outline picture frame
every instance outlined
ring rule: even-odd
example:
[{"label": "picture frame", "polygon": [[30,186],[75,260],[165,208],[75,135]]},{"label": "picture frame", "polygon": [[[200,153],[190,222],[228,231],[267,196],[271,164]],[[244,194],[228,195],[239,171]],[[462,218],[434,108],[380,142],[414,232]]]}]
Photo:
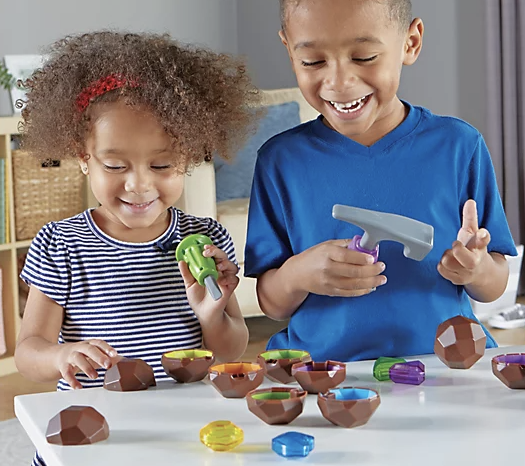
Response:
[{"label": "picture frame", "polygon": [[[34,70],[42,67],[45,57],[41,55],[4,55],[4,64],[8,71],[16,81],[20,80],[24,80],[31,76]],[[10,96],[14,115],[15,114],[20,114],[23,107],[23,103],[21,108],[17,108],[16,102],[19,100],[23,101],[25,94],[25,90],[17,85],[15,84],[10,91]]]}]

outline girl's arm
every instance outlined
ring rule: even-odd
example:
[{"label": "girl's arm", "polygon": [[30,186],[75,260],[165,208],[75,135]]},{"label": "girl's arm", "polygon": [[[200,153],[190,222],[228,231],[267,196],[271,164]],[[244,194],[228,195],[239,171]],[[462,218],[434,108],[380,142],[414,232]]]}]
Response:
[{"label": "girl's arm", "polygon": [[216,301],[212,299],[205,287],[201,286],[192,275],[185,261],[179,262],[179,268],[185,284],[188,300],[200,323],[203,336],[203,343],[205,347],[214,352],[218,360],[233,361],[240,357],[246,349],[248,340],[248,331],[236,297],[234,291],[239,282],[237,265],[230,261],[225,252],[213,245],[204,245],[203,256],[213,258],[216,264],[219,275],[217,282],[222,292],[222,297]]},{"label": "girl's arm", "polygon": [[40,382],[57,381],[62,377],[67,381],[72,388],[83,388],[74,375],[80,370],[93,379],[98,377],[95,367],[111,367],[111,361],[110,357],[117,356],[116,351],[106,343],[100,340],[92,340],[76,343],[58,344],[58,337],[62,324],[64,313],[63,308],[35,287],[31,285],[15,353],[15,362],[20,373],[28,379]]},{"label": "girl's arm", "polygon": [[236,360],[243,354],[246,349],[248,341],[248,330],[235,295],[232,294],[223,312],[211,314],[206,320],[201,321],[204,346],[215,354],[217,358],[226,362]]}]

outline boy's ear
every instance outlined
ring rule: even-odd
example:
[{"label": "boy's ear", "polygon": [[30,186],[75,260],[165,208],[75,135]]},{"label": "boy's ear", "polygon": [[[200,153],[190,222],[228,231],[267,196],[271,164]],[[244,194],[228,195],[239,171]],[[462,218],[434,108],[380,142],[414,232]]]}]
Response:
[{"label": "boy's ear", "polygon": [[292,67],[293,70],[294,68],[294,64],[290,51],[289,44],[287,40],[286,36],[283,30],[280,30],[279,33],[278,33],[282,43],[286,48],[288,53],[289,57]]},{"label": "boy's ear", "polygon": [[404,46],[404,54],[403,65],[412,65],[417,59],[421,51],[424,29],[423,21],[419,18],[415,18],[412,22],[406,34],[406,38]]}]

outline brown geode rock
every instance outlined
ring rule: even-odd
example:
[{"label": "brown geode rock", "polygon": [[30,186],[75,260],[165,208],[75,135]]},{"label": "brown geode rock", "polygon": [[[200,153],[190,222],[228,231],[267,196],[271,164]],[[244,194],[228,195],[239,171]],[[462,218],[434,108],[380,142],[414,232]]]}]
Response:
[{"label": "brown geode rock", "polygon": [[213,366],[208,369],[209,377],[211,382],[219,392],[223,396],[227,398],[244,398],[248,392],[258,387],[263,382],[264,374],[262,368],[259,364],[242,362],[230,362],[232,363],[221,364]]},{"label": "brown geode rock", "polygon": [[492,358],[491,364],[494,375],[508,387],[512,389],[525,389],[525,353],[509,353],[507,354],[499,355]]},{"label": "brown geode rock", "polygon": [[105,418],[96,410],[92,407],[88,406],[83,406],[73,405],[61,411],[49,421],[46,432],[46,438],[48,443],[59,445],[83,445],[92,444],[107,439],[109,435],[109,427]]},{"label": "brown geode rock", "polygon": [[246,396],[248,408],[252,413],[268,424],[272,425],[277,424],[287,424],[291,422],[302,413],[307,393],[306,391],[294,388],[282,387],[271,387],[273,388],[260,389],[249,392]]},{"label": "brown geode rock", "polygon": [[104,388],[113,391],[133,391],[144,390],[151,386],[156,386],[156,383],[153,369],[144,361],[140,359],[122,359],[106,371],[104,381]]},{"label": "brown geode rock", "polygon": [[[318,405],[323,416],[328,420],[334,424],[342,427],[349,428],[360,426],[366,424],[380,404],[380,397],[377,391],[368,388],[354,387],[343,387],[339,389],[330,390],[325,393],[318,393]],[[368,392],[366,397],[359,396],[357,393],[363,393]]]},{"label": "brown geode rock", "polygon": [[440,360],[449,367],[456,369],[467,369],[473,366],[485,353],[486,341],[486,336],[480,324],[471,319],[459,315],[445,321],[438,326],[436,336],[434,347],[434,351]]},{"label": "brown geode rock", "polygon": [[335,387],[344,381],[346,377],[346,367],[344,363],[335,361],[328,360],[323,362],[315,362],[311,361],[303,363],[293,364],[291,373],[304,390],[308,391],[308,393],[314,393],[325,392],[330,389]]},{"label": "brown geode rock", "polygon": [[211,351],[205,350],[195,350],[178,350],[166,353],[162,355],[161,362],[165,372],[176,381],[182,383],[190,383],[202,380],[208,374],[208,369],[215,361],[215,356]]},{"label": "brown geode rock", "polygon": [[272,381],[279,383],[287,384],[295,381],[295,378],[291,374],[291,369],[294,364],[304,362],[312,361],[310,354],[306,351],[298,350],[276,349],[263,352],[258,355],[257,361],[263,369],[267,378]]}]

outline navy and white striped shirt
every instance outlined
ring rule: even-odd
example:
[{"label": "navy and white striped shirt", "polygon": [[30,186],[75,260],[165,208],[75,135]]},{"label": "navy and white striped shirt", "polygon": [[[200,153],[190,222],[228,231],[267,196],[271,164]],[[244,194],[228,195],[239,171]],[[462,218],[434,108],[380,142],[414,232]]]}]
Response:
[{"label": "navy and white striped shirt", "polygon": [[[167,230],[158,239],[144,243],[128,243],[111,238],[97,227],[89,210],[70,218],[45,225],[33,240],[21,276],[26,283],[37,288],[64,308],[64,319],[57,343],[71,343],[89,339],[101,339],[116,349],[122,357],[143,359],[154,369],[156,380],[171,380],[162,370],[161,355],[171,350],[202,347],[202,331],[197,318],[188,302],[182,277],[179,270],[174,251],[179,242],[188,235],[198,233],[206,235],[236,263],[233,241],[225,228],[212,218],[195,217],[171,207],[171,221]],[[99,377],[93,381],[80,372],[76,377],[84,387],[103,386],[104,369],[98,369]],[[62,378],[58,384],[58,390],[69,390],[70,386]]]}]

